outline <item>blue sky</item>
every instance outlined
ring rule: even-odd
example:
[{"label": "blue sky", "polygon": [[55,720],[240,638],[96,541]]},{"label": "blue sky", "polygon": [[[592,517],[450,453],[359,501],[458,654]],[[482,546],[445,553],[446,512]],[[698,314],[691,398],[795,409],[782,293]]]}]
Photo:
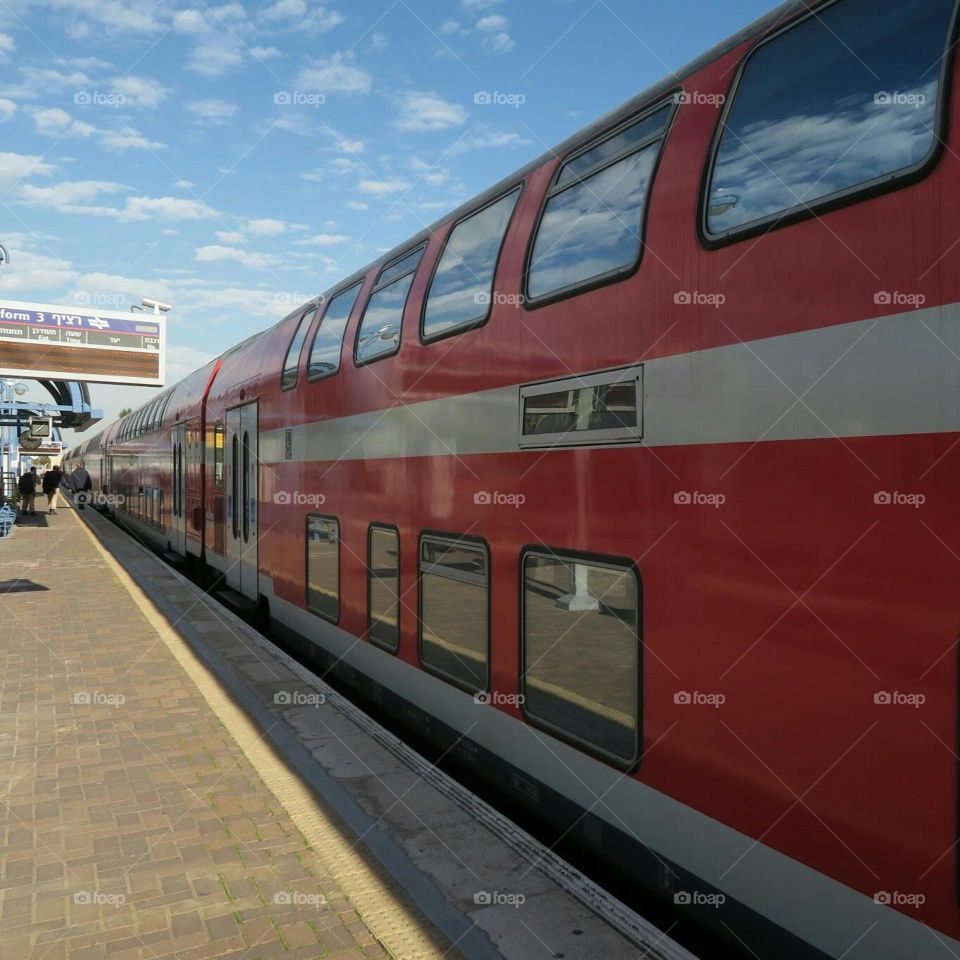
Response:
[{"label": "blue sky", "polygon": [[[168,384],[332,284],[773,7],[772,0],[483,0],[369,0],[196,3],[161,0],[4,0],[0,5],[0,240],[11,250],[12,265],[0,267],[0,298],[125,308],[145,295],[170,301]],[[92,386],[93,401],[112,418],[123,405],[137,405],[153,395],[147,389]],[[478,93],[500,94],[478,103]]]}]

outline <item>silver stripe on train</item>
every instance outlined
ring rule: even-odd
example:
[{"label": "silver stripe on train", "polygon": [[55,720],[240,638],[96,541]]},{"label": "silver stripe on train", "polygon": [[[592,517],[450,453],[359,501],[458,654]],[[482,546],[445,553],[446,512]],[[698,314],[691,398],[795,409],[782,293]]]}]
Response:
[{"label": "silver stripe on train", "polygon": [[[660,446],[893,435],[960,431],[960,303],[648,360],[644,364],[644,445]],[[301,462],[500,453],[519,451],[519,385],[408,404],[292,428],[292,449],[284,450],[284,429],[268,431],[261,435],[261,462],[276,463],[286,459]]]}]

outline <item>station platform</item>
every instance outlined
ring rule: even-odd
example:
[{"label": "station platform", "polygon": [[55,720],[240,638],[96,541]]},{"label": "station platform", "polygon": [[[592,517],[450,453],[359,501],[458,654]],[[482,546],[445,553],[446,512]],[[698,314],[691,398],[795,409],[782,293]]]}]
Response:
[{"label": "station platform", "polygon": [[0,543],[0,960],[163,960],[345,958],[529,958],[693,960],[691,955],[434,767],[106,518],[65,504],[55,514],[20,519],[16,534]]}]

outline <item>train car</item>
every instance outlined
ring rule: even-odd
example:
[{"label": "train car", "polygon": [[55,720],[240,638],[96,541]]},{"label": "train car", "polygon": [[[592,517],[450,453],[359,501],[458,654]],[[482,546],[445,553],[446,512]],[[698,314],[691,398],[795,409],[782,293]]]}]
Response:
[{"label": "train car", "polygon": [[960,518],[954,504],[960,454],[960,130],[953,64],[955,0],[790,2],[311,302],[223,362],[209,390],[207,423],[222,433],[218,466],[208,461],[203,555],[315,661],[635,880],[638,887],[677,905],[749,956],[893,959],[959,954],[957,753]]}]

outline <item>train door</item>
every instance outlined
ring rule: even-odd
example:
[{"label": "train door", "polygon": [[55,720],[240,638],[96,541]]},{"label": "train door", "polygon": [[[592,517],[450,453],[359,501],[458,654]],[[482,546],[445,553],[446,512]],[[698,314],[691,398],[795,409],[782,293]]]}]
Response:
[{"label": "train door", "polygon": [[172,466],[171,475],[172,479],[171,502],[171,549],[179,555],[186,555],[186,521],[184,499],[185,501],[185,452],[186,428],[184,424],[177,424],[172,429]]},{"label": "train door", "polygon": [[228,585],[255,601],[258,596],[258,403],[254,402],[227,411],[224,459],[227,491],[226,530],[227,561],[226,580]]}]

